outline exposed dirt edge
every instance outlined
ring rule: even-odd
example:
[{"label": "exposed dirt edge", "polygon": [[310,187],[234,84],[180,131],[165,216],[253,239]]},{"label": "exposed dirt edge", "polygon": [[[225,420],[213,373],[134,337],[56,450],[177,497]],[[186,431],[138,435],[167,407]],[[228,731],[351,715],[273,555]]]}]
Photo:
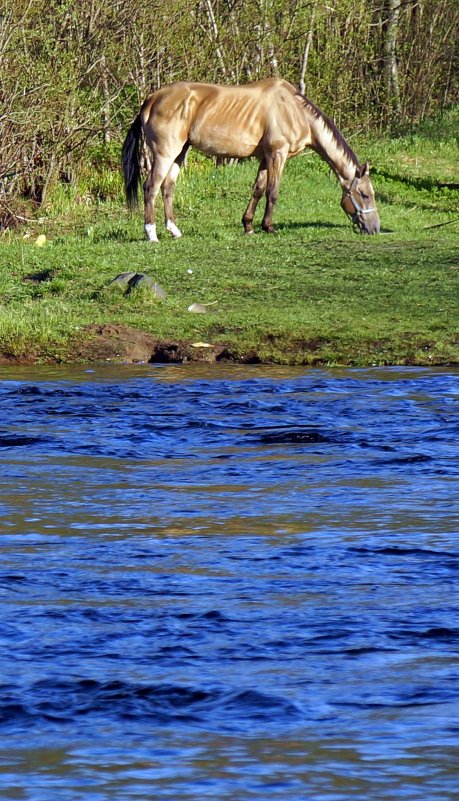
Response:
[{"label": "exposed dirt edge", "polygon": [[[321,343],[315,340],[290,342],[290,348],[286,348],[285,343],[273,343],[268,335],[267,344],[274,346],[271,359],[265,351],[263,356],[255,350],[240,352],[224,344],[193,343],[182,341],[163,341],[146,332],[119,323],[104,323],[84,326],[75,338],[62,348],[55,348],[44,351],[33,349],[23,353],[0,351],[0,365],[28,365],[40,363],[99,363],[103,362],[122,363],[207,363],[270,364],[277,363],[276,355],[282,354],[282,364],[321,366],[330,364],[319,352]],[[380,363],[387,365],[396,364],[424,366],[452,365],[457,363],[430,357],[427,352],[424,358],[407,356],[394,362],[383,358]],[[339,362],[343,366],[362,365],[363,360],[354,358],[351,351],[348,359]],[[373,343],[374,355],[378,363],[383,354],[379,352],[378,343]]]},{"label": "exposed dirt edge", "polygon": [[234,357],[226,346],[222,344],[193,343],[178,341],[165,341],[159,340],[150,334],[121,324],[98,324],[86,326],[82,331],[82,341],[70,349],[71,361],[108,361],[128,363],[172,363],[234,361]]},{"label": "exposed dirt edge", "polygon": [[66,347],[47,351],[32,350],[22,353],[15,353],[8,351],[0,351],[0,365],[23,365],[41,363],[95,363],[100,362],[127,363],[176,363],[199,362],[215,363],[221,361],[248,363],[259,363],[260,359],[253,352],[241,357],[222,344],[193,343],[177,341],[161,341],[150,334],[125,325],[113,323],[87,325],[81,328],[77,336]]}]

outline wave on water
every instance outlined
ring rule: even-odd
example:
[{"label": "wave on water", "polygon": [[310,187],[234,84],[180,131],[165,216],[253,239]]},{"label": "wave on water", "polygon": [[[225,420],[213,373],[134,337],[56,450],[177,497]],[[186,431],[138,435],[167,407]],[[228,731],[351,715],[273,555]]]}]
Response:
[{"label": "wave on water", "polygon": [[291,723],[300,717],[300,710],[289,700],[251,689],[241,690],[218,688],[209,689],[177,684],[159,684],[149,685],[118,681],[102,682],[83,678],[82,680],[53,682],[49,680],[38,681],[18,695],[18,687],[4,686],[0,691],[0,727],[16,726],[29,720],[58,723],[77,722],[83,718],[92,717],[115,721],[130,719],[149,724],[156,723],[163,725],[175,722],[200,725],[218,722],[222,727],[259,722],[281,724]]}]

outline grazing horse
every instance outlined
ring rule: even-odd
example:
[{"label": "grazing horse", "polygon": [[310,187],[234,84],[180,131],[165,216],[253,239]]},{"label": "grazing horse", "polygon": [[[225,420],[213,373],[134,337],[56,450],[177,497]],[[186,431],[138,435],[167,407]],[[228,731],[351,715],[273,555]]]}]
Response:
[{"label": "grazing horse", "polygon": [[181,236],[173,211],[173,195],[180,168],[190,146],[214,157],[258,158],[260,163],[251,198],[243,215],[242,221],[246,234],[253,234],[253,219],[259,199],[266,194],[266,205],[261,227],[267,232],[273,233],[273,211],[278,195],[279,183],[286,160],[310,147],[332,168],[342,188],[341,206],[363,234],[379,233],[380,225],[367,162],[362,165],[334,123],[310,101],[285,80],[269,78],[246,85],[228,86],[188,82],[178,82],[162,87],[145,100],[126,137],[123,147],[122,157],[126,197],[130,208],[136,204],[141,176],[141,140],[143,135],[153,155],[153,165],[144,185],[145,231],[150,241],[158,242],[154,213],[154,204],[160,188],[163,196],[166,228],[176,239]]}]

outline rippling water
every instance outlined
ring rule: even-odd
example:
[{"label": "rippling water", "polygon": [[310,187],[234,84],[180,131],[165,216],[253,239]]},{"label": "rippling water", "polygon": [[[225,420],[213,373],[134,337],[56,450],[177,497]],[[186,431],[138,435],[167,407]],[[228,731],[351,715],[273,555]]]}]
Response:
[{"label": "rippling water", "polygon": [[6,370],[0,374],[0,610],[0,779],[2,799],[127,801],[131,799],[328,801],[416,799],[457,801],[459,784],[458,445],[458,371],[405,369],[341,371],[149,366],[134,368]]}]

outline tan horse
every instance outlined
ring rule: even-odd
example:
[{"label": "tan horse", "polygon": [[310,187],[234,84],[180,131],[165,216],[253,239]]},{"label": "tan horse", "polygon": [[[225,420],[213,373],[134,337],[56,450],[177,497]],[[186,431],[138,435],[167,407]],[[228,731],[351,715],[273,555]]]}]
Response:
[{"label": "tan horse", "polygon": [[163,196],[166,228],[176,239],[181,236],[173,211],[173,195],[179,171],[190,145],[211,156],[241,158],[254,157],[260,160],[258,172],[252,195],[242,219],[246,234],[253,234],[253,219],[259,199],[266,194],[266,206],[261,227],[268,232],[273,232],[273,211],[278,195],[279,183],[286,160],[311,147],[332,168],[342,188],[341,206],[363,234],[379,233],[380,225],[367,163],[361,165],[354,153],[332,121],[289,83],[281,79],[269,78],[248,85],[228,86],[199,83],[179,82],[163,87],[147,98],[128,132],[123,147],[123,168],[127,202],[132,207],[137,202],[141,173],[140,161],[142,132],[153,155],[153,167],[144,185],[145,229],[150,242],[158,242],[154,213],[154,204],[160,188]]}]

